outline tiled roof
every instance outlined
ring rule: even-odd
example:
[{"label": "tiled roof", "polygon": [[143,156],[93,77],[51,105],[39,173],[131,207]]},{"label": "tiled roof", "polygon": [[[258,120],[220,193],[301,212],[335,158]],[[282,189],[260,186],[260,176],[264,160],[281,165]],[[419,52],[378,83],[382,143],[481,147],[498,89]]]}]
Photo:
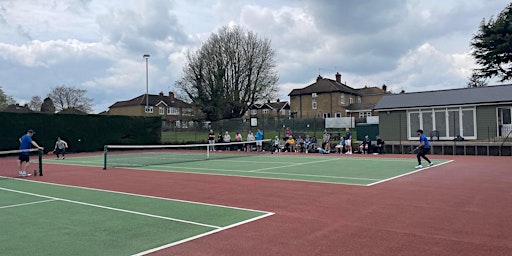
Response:
[{"label": "tiled roof", "polygon": [[320,77],[318,77],[316,82],[304,88],[300,89],[295,89],[290,92],[289,96],[295,96],[314,93],[326,93],[339,92],[352,94],[356,95],[360,95],[358,91],[346,85],[347,84],[340,83],[334,80]]},{"label": "tiled roof", "polygon": [[374,108],[377,110],[393,109],[404,108],[429,107],[439,106],[462,105],[472,105],[500,103],[512,103],[512,84],[508,85],[487,86],[485,87],[467,88],[444,90],[420,92],[384,95]]},{"label": "tiled roof", "polygon": [[30,113],[34,112],[34,111],[30,109],[27,105],[21,106],[18,104],[11,104],[13,105],[9,105],[2,110],[2,112],[6,112],[21,113]]},{"label": "tiled roof", "polygon": [[[190,104],[187,103],[173,97],[169,96],[161,95],[163,94],[156,95],[148,94],[148,104],[151,106],[155,106],[161,102],[165,103],[168,107],[190,107]],[[110,106],[109,108],[123,107],[130,106],[146,106],[146,94],[144,94],[130,100],[124,101],[119,101]]]}]

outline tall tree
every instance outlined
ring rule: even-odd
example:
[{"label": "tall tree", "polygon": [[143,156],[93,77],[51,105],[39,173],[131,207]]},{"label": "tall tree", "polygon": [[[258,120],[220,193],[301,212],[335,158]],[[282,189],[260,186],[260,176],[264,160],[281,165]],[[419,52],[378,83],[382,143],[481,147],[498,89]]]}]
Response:
[{"label": "tall tree", "polygon": [[187,62],[183,70],[183,76],[176,84],[192,102],[196,104],[205,114],[207,119],[212,121],[243,116],[250,105],[259,102],[275,97],[277,90],[278,75],[276,69],[275,54],[269,39],[261,39],[255,33],[245,30],[238,26],[229,27],[225,26],[219,30],[217,34],[212,34],[204,44],[194,53],[188,52],[186,56]]},{"label": "tall tree", "polygon": [[51,98],[49,97],[48,97],[44,99],[42,104],[41,107],[41,112],[46,113],[55,113],[55,107],[53,102]]},{"label": "tall tree", "polygon": [[86,90],[73,87],[59,86],[54,88],[53,88],[48,97],[52,100],[56,110],[59,112],[63,110],[70,109],[75,109],[83,112],[88,113],[92,112],[93,102],[92,98],[86,98]]},{"label": "tall tree", "polygon": [[14,104],[17,102],[10,96],[6,95],[1,87],[0,88],[0,110],[2,110],[9,105]]},{"label": "tall tree", "polygon": [[474,72],[469,78],[467,85],[468,88],[479,87],[484,87],[488,85],[487,80],[486,82],[485,78],[478,77]]},{"label": "tall tree", "polygon": [[40,111],[43,102],[39,96],[33,96],[31,100],[28,104],[28,107],[33,111]]},{"label": "tall tree", "polygon": [[473,50],[472,54],[475,58],[480,67],[474,70],[476,77],[481,78],[499,77],[501,82],[502,82],[512,79],[512,3],[509,3],[507,7],[495,18],[491,17],[488,23],[483,19],[479,27],[479,31],[474,35],[471,42],[471,46]]}]

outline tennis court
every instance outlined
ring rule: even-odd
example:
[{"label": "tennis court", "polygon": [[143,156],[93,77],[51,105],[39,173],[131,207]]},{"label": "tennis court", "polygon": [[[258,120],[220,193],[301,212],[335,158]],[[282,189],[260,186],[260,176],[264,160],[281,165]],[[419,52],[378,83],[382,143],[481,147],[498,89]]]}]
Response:
[{"label": "tennis court", "polygon": [[[125,168],[131,168],[141,170],[221,175],[304,181],[353,185],[370,186],[419,171],[413,168],[414,163],[407,159],[375,157],[347,157],[337,154],[322,155],[316,154],[272,154],[268,153],[254,154],[247,154],[239,152],[230,152],[210,153],[210,159],[205,159],[203,152],[191,151],[178,153],[174,152],[144,151],[137,151],[110,156],[109,164],[106,171],[117,166]],[[103,155],[82,157],[69,157],[65,161],[48,159],[47,163],[83,165],[103,167],[105,160]],[[436,165],[442,165],[451,161],[444,159],[433,159]]]},{"label": "tennis court", "polygon": [[272,215],[272,213],[245,209],[131,194],[30,181],[26,179],[4,178],[0,179],[0,216],[3,236],[0,240],[3,255],[142,255],[158,250]]},{"label": "tennis court", "polygon": [[[146,158],[149,162],[119,165],[112,154],[104,171],[104,156],[100,153],[69,154],[65,160],[43,156],[44,176],[0,179],[0,227],[5,235],[0,238],[0,250],[6,255],[205,255],[407,255],[509,255],[512,251],[509,195],[512,191],[511,157],[430,156],[436,166],[415,170],[415,155],[329,155],[292,153],[272,154],[241,154],[237,152],[217,152],[223,156],[213,154],[209,160],[197,161],[178,154],[172,163],[147,164],[158,158],[156,152],[145,150],[130,156],[123,152],[118,155],[127,159]],[[0,176],[16,177],[16,157],[0,158]]]}]

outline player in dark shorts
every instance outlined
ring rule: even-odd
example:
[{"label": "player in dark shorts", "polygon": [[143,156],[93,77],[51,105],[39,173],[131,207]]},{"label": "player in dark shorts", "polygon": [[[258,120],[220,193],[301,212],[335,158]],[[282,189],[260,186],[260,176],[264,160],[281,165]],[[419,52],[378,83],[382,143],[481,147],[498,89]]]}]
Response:
[{"label": "player in dark shorts", "polygon": [[[19,149],[22,150],[27,150],[34,146],[41,150],[43,149],[43,148],[39,146],[36,142],[32,140],[32,136],[36,133],[31,129],[29,130],[28,130],[26,134],[22,136],[19,140],[20,141],[20,145]],[[19,172],[19,176],[22,177],[30,176],[31,174],[26,172],[27,169],[30,163],[29,151],[23,151],[19,153],[19,162],[18,166]]]}]

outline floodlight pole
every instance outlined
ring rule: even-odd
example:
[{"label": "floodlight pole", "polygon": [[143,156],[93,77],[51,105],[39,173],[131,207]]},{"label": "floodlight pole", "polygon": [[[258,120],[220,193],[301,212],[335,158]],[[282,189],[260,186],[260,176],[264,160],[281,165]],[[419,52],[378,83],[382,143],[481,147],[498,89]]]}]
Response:
[{"label": "floodlight pole", "polygon": [[146,105],[145,110],[146,116],[149,106],[149,101],[148,96],[149,98],[148,89],[148,60],[150,56],[149,54],[144,54],[143,57],[146,61]]}]

